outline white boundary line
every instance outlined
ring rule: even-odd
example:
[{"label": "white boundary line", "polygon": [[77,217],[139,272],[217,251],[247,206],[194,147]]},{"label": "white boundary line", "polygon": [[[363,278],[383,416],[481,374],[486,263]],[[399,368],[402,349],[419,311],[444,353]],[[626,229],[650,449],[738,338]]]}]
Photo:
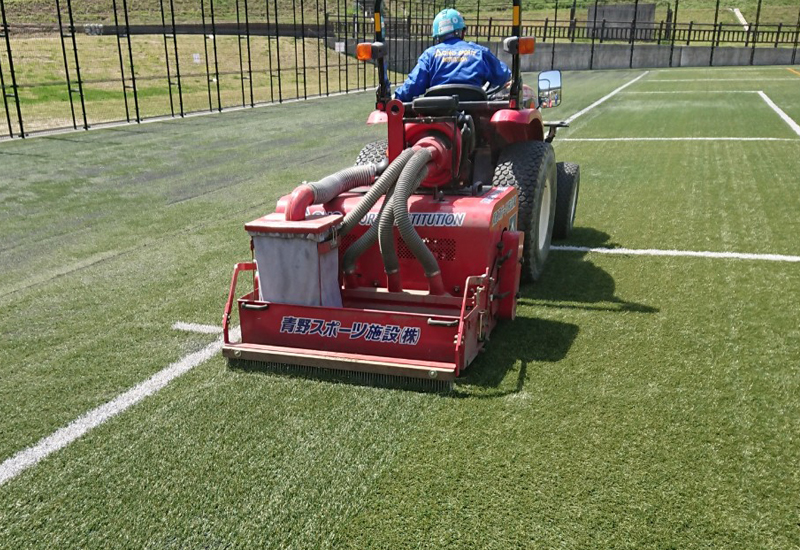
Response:
[{"label": "white boundary line", "polygon": [[648,142],[671,141],[734,141],[749,142],[772,141],[782,141],[795,142],[800,141],[796,138],[755,137],[610,137],[608,138],[561,138],[558,142]]},{"label": "white boundary line", "polygon": [[689,79],[648,79],[646,83],[669,82],[721,82],[730,81],[734,82],[751,81],[789,81],[795,79],[792,77],[773,77],[771,78],[711,78]]},{"label": "white boundary line", "polygon": [[760,261],[789,262],[793,263],[800,262],[800,256],[783,255],[773,254],[762,254],[727,252],[694,251],[644,249],[608,248],[600,248],[573,246],[551,246],[552,250],[571,252],[592,253],[619,255],[650,256],[685,257],[696,257],[722,259],[755,260]]},{"label": "white boundary line", "polygon": [[[223,344],[222,337],[211,344],[196,352],[186,356],[157,373],[147,380],[137,385],[105,404],[93,409],[34,445],[19,452],[0,464],[0,486],[12,479],[53,453],[65,447],[100,425],[151,395],[162,389],[170,382],[211,358],[220,352]],[[239,337],[233,334],[234,339]]]},{"label": "white boundary line", "polygon": [[624,89],[638,81],[649,73],[651,71],[645,71],[637,77],[614,90],[610,93],[596,101],[587,107],[567,118],[564,122],[566,123],[570,123],[581,116],[603,103]]},{"label": "white boundary line", "polygon": [[171,329],[188,332],[192,332],[206,334],[222,334],[222,328],[217,326],[192,323],[177,322],[172,325]]},{"label": "white boundary line", "polygon": [[620,92],[623,94],[696,94],[704,94],[715,93],[734,94],[738,93],[749,94],[754,94],[759,92],[756,90],[681,90],[679,91],[630,91]]},{"label": "white boundary line", "polygon": [[782,118],[799,137],[800,135],[800,126],[790,117],[773,102],[763,91],[759,91],[758,93],[761,97],[767,104],[770,107]]}]

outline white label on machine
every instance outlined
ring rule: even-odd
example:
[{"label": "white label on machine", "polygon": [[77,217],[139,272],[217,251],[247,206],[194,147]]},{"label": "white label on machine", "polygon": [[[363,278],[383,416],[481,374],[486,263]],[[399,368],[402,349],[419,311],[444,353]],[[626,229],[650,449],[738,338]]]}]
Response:
[{"label": "white label on machine", "polygon": [[339,53],[344,53],[345,51],[345,42],[335,42],[335,51]]},{"label": "white label on machine", "polygon": [[[466,213],[463,212],[459,213],[411,213],[410,218],[413,225],[417,227],[459,227],[464,224]],[[360,220],[359,224],[369,226],[373,225],[376,221],[378,213],[370,212]]]},{"label": "white label on machine", "polygon": [[349,339],[363,339],[367,341],[408,345],[418,345],[421,335],[421,329],[417,327],[402,327],[395,325],[384,325],[377,323],[355,322],[348,327],[342,326],[340,321],[336,320],[327,321],[320,319],[288,316],[284,316],[281,321],[280,332],[289,334],[314,335],[329,338],[337,338],[341,335],[347,335]]}]

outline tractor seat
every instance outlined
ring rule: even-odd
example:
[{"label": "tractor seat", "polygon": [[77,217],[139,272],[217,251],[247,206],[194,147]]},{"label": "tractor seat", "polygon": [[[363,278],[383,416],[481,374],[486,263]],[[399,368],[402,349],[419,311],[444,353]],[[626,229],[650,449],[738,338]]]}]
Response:
[{"label": "tractor seat", "polygon": [[424,95],[426,97],[457,96],[460,102],[487,101],[488,97],[485,90],[481,87],[461,84],[446,84],[432,87],[428,89]]}]

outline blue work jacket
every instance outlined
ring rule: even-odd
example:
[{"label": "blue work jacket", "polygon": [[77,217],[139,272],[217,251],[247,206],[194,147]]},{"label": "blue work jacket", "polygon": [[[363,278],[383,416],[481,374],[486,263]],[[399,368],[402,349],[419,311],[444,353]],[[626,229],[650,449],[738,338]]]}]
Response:
[{"label": "blue work jacket", "polygon": [[415,97],[422,95],[430,87],[446,84],[460,84],[482,86],[488,81],[493,87],[505,84],[511,77],[511,73],[507,66],[493,55],[486,47],[465,41],[455,36],[427,49],[421,56],[416,66],[409,75],[404,84],[395,91],[395,98],[405,101],[410,101]]}]

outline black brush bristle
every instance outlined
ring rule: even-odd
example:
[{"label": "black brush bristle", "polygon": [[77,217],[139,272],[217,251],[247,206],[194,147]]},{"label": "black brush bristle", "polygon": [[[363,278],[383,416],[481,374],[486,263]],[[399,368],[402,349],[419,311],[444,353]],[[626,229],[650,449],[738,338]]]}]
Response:
[{"label": "black brush bristle", "polygon": [[454,382],[450,380],[441,380],[417,378],[334,369],[329,369],[284,363],[266,362],[229,358],[228,363],[230,368],[243,371],[264,373],[345,384],[430,393],[448,394],[454,390]]}]

